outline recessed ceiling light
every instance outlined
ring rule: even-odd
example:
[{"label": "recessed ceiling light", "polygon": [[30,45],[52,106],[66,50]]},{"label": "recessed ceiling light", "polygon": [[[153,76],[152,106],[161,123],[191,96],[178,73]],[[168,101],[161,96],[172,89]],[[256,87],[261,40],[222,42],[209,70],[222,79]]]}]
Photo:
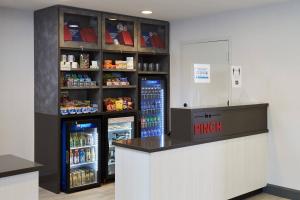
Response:
[{"label": "recessed ceiling light", "polygon": [[114,18],[109,18],[110,21],[116,21],[118,19]]},{"label": "recessed ceiling light", "polygon": [[147,15],[152,14],[152,11],[150,10],[144,10],[142,11],[141,12],[141,13]]}]

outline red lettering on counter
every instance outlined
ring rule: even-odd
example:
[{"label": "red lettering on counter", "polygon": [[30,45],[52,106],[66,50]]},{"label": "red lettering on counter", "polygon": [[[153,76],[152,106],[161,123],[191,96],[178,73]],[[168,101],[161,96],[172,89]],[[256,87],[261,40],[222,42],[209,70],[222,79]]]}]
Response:
[{"label": "red lettering on counter", "polygon": [[213,122],[204,123],[200,123],[194,124],[194,133],[195,135],[212,134],[217,133],[222,131],[222,124],[221,122],[211,121]]}]

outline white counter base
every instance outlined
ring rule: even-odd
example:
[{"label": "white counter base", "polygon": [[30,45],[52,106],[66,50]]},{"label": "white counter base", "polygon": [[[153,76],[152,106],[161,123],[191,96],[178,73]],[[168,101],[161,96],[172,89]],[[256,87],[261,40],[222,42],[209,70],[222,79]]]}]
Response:
[{"label": "white counter base", "polygon": [[38,200],[39,198],[39,187],[38,189],[39,172],[37,171],[35,172],[27,173],[18,175],[10,176],[2,178],[0,178],[0,199],[3,200]]},{"label": "white counter base", "polygon": [[232,198],[265,187],[267,183],[266,179],[267,139],[267,134],[261,134],[250,136],[215,142],[152,153],[147,153],[116,146],[116,163],[115,194],[116,200],[223,200]]}]

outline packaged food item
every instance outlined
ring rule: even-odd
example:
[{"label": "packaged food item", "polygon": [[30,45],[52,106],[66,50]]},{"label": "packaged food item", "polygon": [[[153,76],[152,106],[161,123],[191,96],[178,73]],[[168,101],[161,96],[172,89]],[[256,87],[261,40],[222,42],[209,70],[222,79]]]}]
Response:
[{"label": "packaged food item", "polygon": [[126,57],[126,60],[127,64],[126,62],[127,69],[134,69],[134,58],[132,57]]},{"label": "packaged food item", "polygon": [[115,61],[116,69],[127,69],[127,61],[117,60]]},{"label": "packaged food item", "polygon": [[92,64],[91,64],[90,68],[93,69],[99,69],[98,62],[99,61],[91,61]]},{"label": "packaged food item", "polygon": [[133,108],[133,103],[131,98],[129,97],[120,97],[118,98],[108,98],[104,99],[104,109],[109,112],[115,111],[132,110]]},{"label": "packaged food item", "polygon": [[75,58],[74,55],[68,55],[67,58],[68,62],[75,62]]},{"label": "packaged food item", "polygon": [[69,98],[67,92],[66,94],[62,93],[61,102],[61,109],[60,107],[61,113],[62,115],[73,114],[92,113],[94,113],[98,111],[98,105],[96,104],[92,104],[91,101],[87,100],[84,101],[71,99]]},{"label": "packaged food item", "polygon": [[123,109],[123,99],[121,98],[115,101],[116,108],[116,111],[122,111]]},{"label": "packaged food item", "polygon": [[89,54],[80,54],[80,68],[87,69],[89,68]]},{"label": "packaged food item", "polygon": [[105,59],[107,60],[104,60],[104,66],[103,64],[104,69],[114,69],[115,67],[115,65],[113,65],[113,61],[109,59]]},{"label": "packaged food item", "polygon": [[111,74],[105,74],[104,77],[104,85],[111,86],[117,86],[126,85],[130,85],[130,84],[127,77],[123,77],[123,75],[119,73],[113,73]]}]

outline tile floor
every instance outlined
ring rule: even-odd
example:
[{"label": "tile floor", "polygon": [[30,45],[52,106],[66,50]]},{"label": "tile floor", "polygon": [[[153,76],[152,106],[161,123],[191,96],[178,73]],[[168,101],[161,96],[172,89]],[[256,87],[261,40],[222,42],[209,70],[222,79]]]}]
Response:
[{"label": "tile floor", "polygon": [[[114,184],[108,184],[98,188],[76,193],[70,194],[66,194],[62,193],[57,195],[46,190],[42,189],[40,189],[40,200],[114,200],[115,197],[114,192]],[[261,194],[254,197],[253,197],[246,200],[286,200],[286,199],[266,194]]]}]

